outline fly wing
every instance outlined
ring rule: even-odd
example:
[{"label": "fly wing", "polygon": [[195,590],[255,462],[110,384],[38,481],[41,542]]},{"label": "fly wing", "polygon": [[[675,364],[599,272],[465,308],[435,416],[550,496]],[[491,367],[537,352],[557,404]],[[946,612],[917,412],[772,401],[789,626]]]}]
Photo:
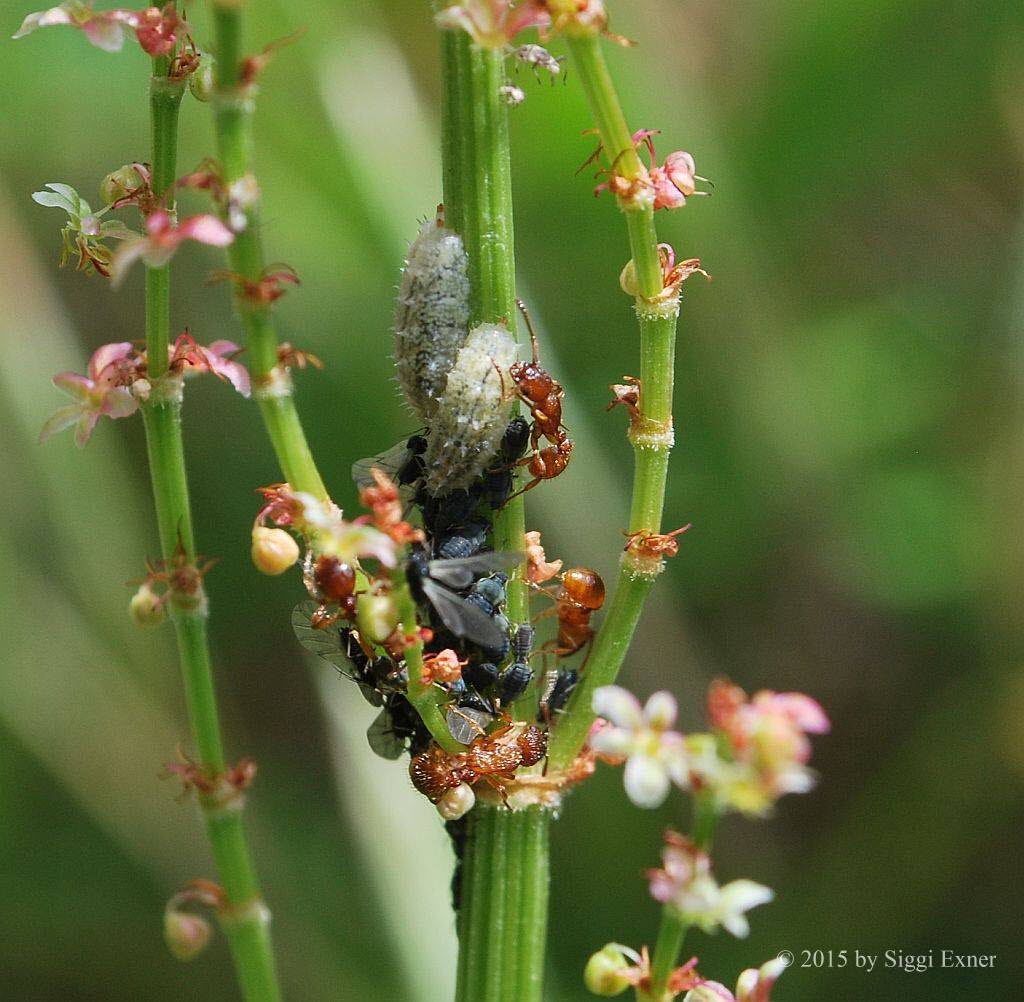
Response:
[{"label": "fly wing", "polygon": [[395,735],[388,709],[383,709],[369,726],[366,733],[369,746],[378,756],[390,760],[394,760],[400,757],[405,749],[404,742]]},{"label": "fly wing", "polygon": [[464,558],[431,560],[428,565],[428,572],[431,577],[453,589],[462,589],[468,587],[478,578],[493,572],[512,567],[522,561],[524,554],[520,552],[504,551],[483,553]]},{"label": "fly wing", "polygon": [[310,619],[319,606],[313,599],[306,599],[296,605],[293,610],[291,620],[294,633],[302,646],[330,663],[346,675],[354,677],[354,665],[345,650],[340,630],[335,624],[322,628],[315,628]]},{"label": "fly wing", "polygon": [[504,634],[499,626],[486,612],[427,578],[423,582],[423,591],[447,627],[457,636],[462,637],[485,648],[499,648],[504,640]]},{"label": "fly wing", "polygon": [[406,439],[403,440],[377,456],[368,457],[358,460],[352,464],[351,471],[352,479],[360,489],[373,486],[375,482],[371,471],[375,466],[394,479],[401,468],[409,457],[410,451]]},{"label": "fly wing", "polygon": [[494,715],[473,708],[450,706],[447,712],[446,720],[451,736],[458,742],[468,745],[486,733],[486,728],[494,719]]},{"label": "fly wing", "polygon": [[[338,626],[334,624],[318,629],[313,626],[311,620],[312,615],[320,606],[312,599],[306,599],[294,606],[291,619],[294,633],[302,646],[330,663],[344,675],[357,683],[363,696],[371,705],[380,706],[382,702],[382,696],[375,688],[360,678],[353,661],[348,655],[345,641]],[[356,642],[350,636],[350,642]]]}]

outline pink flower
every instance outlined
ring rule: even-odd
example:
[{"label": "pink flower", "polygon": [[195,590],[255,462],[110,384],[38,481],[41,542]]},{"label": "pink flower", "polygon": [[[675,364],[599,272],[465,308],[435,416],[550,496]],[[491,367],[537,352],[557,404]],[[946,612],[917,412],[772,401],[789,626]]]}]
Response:
[{"label": "pink flower", "polygon": [[661,166],[652,165],[649,172],[655,192],[654,209],[664,208],[673,209],[685,205],[686,197],[696,193],[694,160],[688,152],[677,151],[668,155]]},{"label": "pink flower", "polygon": [[711,684],[708,695],[708,713],[712,726],[725,737],[735,762],[745,766],[751,771],[751,781],[744,785],[745,810],[764,811],[778,797],[784,794],[805,792],[813,786],[814,776],[806,766],[812,750],[807,734],[825,734],[831,726],[822,706],[813,699],[800,693],[778,693],[767,690],[760,691],[749,700],[741,688],[720,679]]},{"label": "pink flower", "polygon": [[13,39],[21,38],[41,27],[56,25],[69,25],[82,30],[91,44],[106,51],[120,51],[128,31],[134,31],[142,48],[151,56],[169,55],[175,48],[180,37],[191,30],[189,25],[178,16],[174,3],[167,3],[164,8],[150,7],[142,11],[118,8],[104,11],[94,11],[91,3],[80,0],[68,0],[58,6],[28,15]]},{"label": "pink flower", "polygon": [[226,340],[217,340],[205,347],[197,344],[187,331],[176,339],[175,344],[169,347],[169,367],[186,375],[209,372],[228,382],[244,397],[249,397],[251,388],[249,371],[240,363],[231,358],[241,350],[236,343]]},{"label": "pink flower", "polygon": [[182,242],[190,240],[218,247],[225,247],[233,241],[235,235],[221,220],[211,214],[205,214],[193,216],[176,225],[170,213],[163,209],[158,209],[147,216],[145,221],[147,236],[126,240],[114,255],[110,267],[112,285],[116,286],[121,282],[129,267],[140,257],[151,268],[161,267],[168,262]]},{"label": "pink flower", "polygon": [[521,0],[517,3],[507,0],[462,0],[462,2],[445,7],[436,16],[436,22],[440,28],[465,30],[480,47],[502,49],[521,32],[532,27],[547,28],[551,23],[551,17],[542,0]]},{"label": "pink flower", "polygon": [[165,56],[173,52],[180,35],[190,32],[190,26],[177,15],[175,4],[171,2],[166,4],[162,9],[152,6],[139,13],[135,30],[137,38],[144,51],[152,57]]},{"label": "pink flower", "polygon": [[106,51],[118,51],[122,48],[127,31],[134,28],[138,21],[139,13],[128,9],[115,9],[104,11],[93,11],[91,3],[70,0],[45,11],[29,14],[13,38],[19,39],[42,27],[57,25],[70,25],[81,30],[91,44]]},{"label": "pink flower", "polygon": [[86,376],[68,372],[53,377],[53,384],[75,399],[75,403],[63,407],[48,419],[41,432],[40,441],[44,441],[54,434],[72,425],[77,425],[75,439],[79,448],[86,445],[99,418],[105,415],[113,419],[127,417],[137,410],[138,402],[124,383],[124,367],[135,351],[130,342],[103,345],[95,352],[89,362]]},{"label": "pink flower", "polygon": [[741,939],[749,934],[749,924],[744,913],[754,907],[772,901],[773,893],[770,889],[751,880],[739,879],[719,887],[712,873],[709,856],[690,840],[670,830],[666,832],[663,853],[663,868],[649,871],[650,889],[652,896],[672,909],[682,921],[698,926],[706,932],[713,932],[720,926]]}]

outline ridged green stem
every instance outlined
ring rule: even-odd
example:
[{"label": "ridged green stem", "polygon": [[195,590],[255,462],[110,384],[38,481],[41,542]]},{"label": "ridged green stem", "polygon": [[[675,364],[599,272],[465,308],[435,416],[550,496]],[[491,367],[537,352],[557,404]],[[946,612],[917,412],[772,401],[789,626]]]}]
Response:
[{"label": "ridged green stem", "polygon": [[[637,286],[636,306],[640,337],[640,386],[639,417],[633,421],[634,473],[629,532],[660,531],[671,443],[676,313],[675,304],[654,304],[664,288],[651,201],[619,200],[626,221]],[[567,768],[582,749],[595,716],[591,708],[594,689],[612,683],[618,675],[660,565],[640,569],[627,553],[622,562],[616,586],[591,652],[585,671],[552,735],[549,753],[550,768]],[[600,39],[593,31],[568,34],[568,45],[593,114],[609,168],[629,181],[644,173],[603,56]]]},{"label": "ridged green stem", "polygon": [[[309,492],[322,500],[328,495],[314,461],[293,400],[290,377],[278,367],[278,340],[270,304],[258,302],[241,292],[236,297],[237,309],[246,334],[254,390],[268,435],[286,479],[293,489]],[[252,115],[256,89],[242,80],[241,11],[237,3],[213,1],[215,37],[215,123],[221,171],[226,185],[253,178]],[[226,251],[232,272],[249,282],[258,282],[263,275],[265,264],[259,226],[258,201],[244,208],[246,224]]]},{"label": "ridged green stem", "polygon": [[[154,386],[152,399],[142,407],[161,548],[165,563],[170,567],[181,553],[190,564],[196,555],[181,429],[181,406],[176,394],[162,392],[167,386],[166,370],[170,335],[169,312],[170,278],[169,266],[146,270],[146,336],[149,373]],[[232,953],[243,996],[248,1002],[277,1002],[279,997],[269,931],[269,915],[262,901],[245,838],[239,797],[226,805],[211,797],[199,798],[216,867],[227,902],[219,915]],[[173,594],[169,603],[176,634],[185,693],[200,769],[213,781],[224,772],[225,761],[207,638],[205,598],[195,603],[178,602]],[[166,60],[154,60],[151,96],[154,190],[168,191],[175,174],[176,126],[182,87],[169,85]]]},{"label": "ridged green stem", "polygon": [[497,806],[480,805],[472,811],[463,865],[462,902],[458,921],[460,944],[457,1002],[540,1002],[542,997],[543,963],[548,908],[550,811],[535,807],[513,813]]},{"label": "ridged green stem", "polygon": [[[671,907],[665,906],[662,911],[661,922],[651,964],[651,975],[649,991],[636,990],[638,1002],[663,1002],[669,977],[678,964],[684,940],[689,927]],[[694,816],[690,836],[691,840],[705,852],[709,851],[719,817],[713,796],[707,793],[694,795]]]},{"label": "ridged green stem", "polygon": [[[465,751],[465,747],[452,737],[438,702],[438,687],[423,683],[423,645],[420,640],[405,648],[403,657],[408,674],[407,697],[420,716],[435,741],[448,752],[455,753]],[[415,636],[418,627],[416,606],[404,575],[397,571],[392,574],[393,590],[392,594],[396,603],[402,631],[408,636]]]},{"label": "ridged green stem", "polygon": [[[464,32],[447,32],[442,35],[442,68],[444,81],[442,162],[446,224],[461,235],[468,254],[472,303],[471,323],[504,321],[514,333],[517,326],[509,133],[507,107],[498,94],[505,77],[503,52],[475,47]],[[494,549],[520,551],[524,549],[525,517],[524,499],[518,496],[493,515]],[[529,618],[527,586],[520,572],[508,584],[506,613],[512,623],[526,622]]]},{"label": "ridged green stem", "polygon": [[[498,91],[505,79],[504,52],[475,46],[464,32],[450,32],[442,37],[442,66],[444,83],[442,156],[446,224],[461,234],[469,257],[473,323],[503,321],[516,331],[514,251],[508,116]],[[541,998],[547,918],[549,813],[538,809],[511,812],[501,807],[480,805],[472,812],[467,842],[459,925],[460,947],[457,1000],[461,1002],[531,1002]],[[505,505],[493,518],[494,549],[523,551],[525,526],[524,500],[520,497]],[[529,621],[528,590],[521,570],[508,584],[506,613],[513,624]],[[514,708],[517,715],[534,716],[536,701],[529,692]]]}]

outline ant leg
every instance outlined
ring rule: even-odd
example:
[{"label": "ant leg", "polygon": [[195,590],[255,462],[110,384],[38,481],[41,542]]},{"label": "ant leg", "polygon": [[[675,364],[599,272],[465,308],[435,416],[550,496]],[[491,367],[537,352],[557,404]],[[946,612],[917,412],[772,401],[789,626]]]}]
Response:
[{"label": "ant leg", "polygon": [[505,807],[509,807],[506,790],[504,784],[499,781],[491,775],[485,775],[482,778],[487,784],[497,791],[500,796]]},{"label": "ant leg", "polygon": [[507,504],[512,500],[524,494],[535,487],[546,478],[541,477],[537,477],[524,487],[509,497],[505,503]]}]

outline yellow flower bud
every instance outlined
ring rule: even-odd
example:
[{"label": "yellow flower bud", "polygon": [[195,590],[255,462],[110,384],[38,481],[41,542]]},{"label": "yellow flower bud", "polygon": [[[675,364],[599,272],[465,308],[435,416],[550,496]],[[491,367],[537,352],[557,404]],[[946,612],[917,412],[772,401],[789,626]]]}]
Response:
[{"label": "yellow flower bud", "polygon": [[129,604],[129,612],[134,624],[144,627],[156,626],[163,622],[166,616],[163,600],[152,588],[148,582],[144,582],[132,597]]},{"label": "yellow flower bud", "polygon": [[604,997],[616,996],[624,992],[630,985],[631,981],[628,975],[629,963],[617,944],[609,943],[589,958],[584,970],[584,983],[586,988],[594,994]]},{"label": "yellow flower bud", "polygon": [[253,562],[258,570],[265,574],[273,576],[281,574],[297,563],[300,553],[298,544],[288,532],[282,529],[259,526],[253,528],[251,553]]},{"label": "yellow flower bud", "polygon": [[110,173],[103,178],[100,185],[100,197],[107,206],[125,197],[143,186],[145,182],[133,164],[127,164]]}]

